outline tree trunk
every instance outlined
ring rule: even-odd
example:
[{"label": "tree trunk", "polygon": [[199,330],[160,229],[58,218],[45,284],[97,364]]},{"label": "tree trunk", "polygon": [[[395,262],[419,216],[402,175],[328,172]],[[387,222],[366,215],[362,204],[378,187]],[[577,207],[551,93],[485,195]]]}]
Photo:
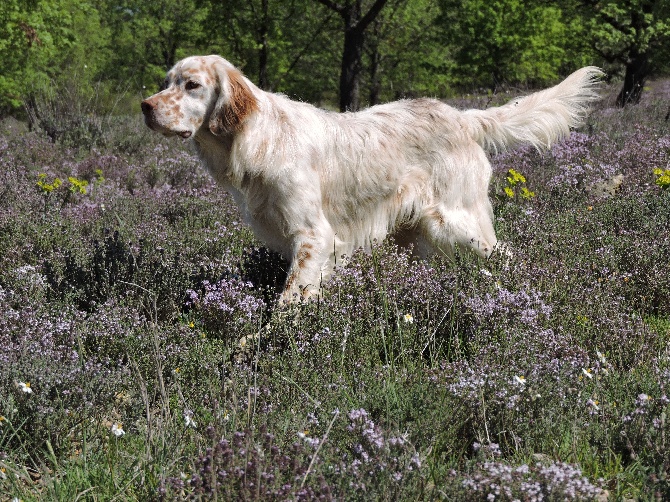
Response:
[{"label": "tree trunk", "polygon": [[645,82],[650,70],[647,53],[640,54],[634,51],[626,64],[626,68],[623,86],[616,100],[617,107],[623,107],[629,104],[635,104],[639,103]]},{"label": "tree trunk", "polygon": [[344,44],[340,80],[340,100],[339,104],[341,112],[348,111],[358,111],[360,104],[359,96],[360,90],[361,62],[364,40],[363,32],[352,28],[345,30]]},{"label": "tree trunk", "polygon": [[166,70],[174,66],[176,60],[177,42],[172,38],[171,34],[167,34],[161,29],[160,33],[162,38],[167,41],[162,45],[161,51],[161,55],[163,59],[163,65]]},{"label": "tree trunk", "polygon": [[360,104],[359,97],[362,66],[362,58],[365,39],[365,31],[370,24],[378,15],[388,0],[376,0],[365,15],[362,14],[362,0],[348,0],[343,5],[336,3],[332,0],[317,0],[343,17],[344,25],[344,45],[339,88],[340,92],[340,111],[357,111]]},{"label": "tree trunk", "polygon": [[369,106],[374,106],[380,102],[380,96],[382,87],[381,84],[381,79],[379,75],[379,71],[380,63],[378,53],[373,54],[374,58],[371,63],[370,76],[369,101]]},{"label": "tree trunk", "polygon": [[369,105],[373,106],[379,103],[379,99],[381,91],[381,80],[379,72],[381,65],[381,55],[379,51],[379,45],[378,41],[380,36],[376,25],[373,25],[374,31],[373,38],[374,42],[370,44],[369,56],[370,58],[370,72],[369,80],[370,78],[369,95]]},{"label": "tree trunk", "polygon": [[258,33],[259,37],[259,63],[258,84],[261,89],[269,91],[271,90],[268,76],[268,63],[269,57],[268,36],[270,27],[270,23],[268,9],[268,0],[262,0],[261,4],[262,12],[262,18]]}]

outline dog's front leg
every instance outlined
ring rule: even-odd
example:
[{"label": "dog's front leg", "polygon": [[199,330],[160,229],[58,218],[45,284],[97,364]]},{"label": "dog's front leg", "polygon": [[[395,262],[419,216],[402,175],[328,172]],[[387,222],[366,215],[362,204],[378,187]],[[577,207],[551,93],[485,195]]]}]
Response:
[{"label": "dog's front leg", "polygon": [[281,297],[281,301],[289,303],[305,299],[319,293],[322,282],[328,278],[332,272],[334,265],[333,250],[328,248],[327,242],[332,242],[332,236],[317,235],[313,230],[302,235],[293,246],[293,253],[284,291]]},{"label": "dog's front leg", "polygon": [[284,302],[289,303],[309,298],[311,296],[318,293],[321,282],[321,267],[318,259],[319,251],[313,242],[306,240],[296,244],[284,289],[281,299]]}]

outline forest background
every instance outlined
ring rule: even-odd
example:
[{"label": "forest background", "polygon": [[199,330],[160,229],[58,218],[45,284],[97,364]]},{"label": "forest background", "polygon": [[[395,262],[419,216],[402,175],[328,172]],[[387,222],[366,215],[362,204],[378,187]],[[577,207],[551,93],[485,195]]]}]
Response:
[{"label": "forest background", "polygon": [[442,98],[470,92],[493,92],[512,87],[538,87],[552,83],[581,65],[596,64],[624,83],[618,105],[638,101],[647,77],[667,73],[670,68],[670,1],[662,0],[392,0],[156,0],[5,0],[0,7],[0,116],[15,115],[40,120],[40,102],[54,103],[53,94],[61,94],[60,106],[88,103],[95,114],[125,114],[138,111],[138,97],[157,91],[167,69],[183,56],[216,52],[229,60],[262,88],[323,106],[350,110],[404,97],[429,95]]}]

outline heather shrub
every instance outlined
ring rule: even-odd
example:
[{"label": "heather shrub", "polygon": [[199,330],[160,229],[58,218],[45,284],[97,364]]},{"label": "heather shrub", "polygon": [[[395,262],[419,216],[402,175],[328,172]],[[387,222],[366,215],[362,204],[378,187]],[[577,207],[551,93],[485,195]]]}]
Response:
[{"label": "heather shrub", "polygon": [[211,427],[206,432],[215,441],[214,446],[206,449],[203,455],[196,460],[193,473],[184,473],[179,477],[167,478],[160,490],[161,499],[195,500],[216,498],[233,499],[281,499],[312,500],[316,498],[331,498],[330,488],[322,477],[315,482],[305,485],[304,481],[308,476],[313,453],[312,449],[298,441],[289,446],[286,452],[275,444],[276,437],[265,430],[255,433],[251,430],[234,433],[231,441],[224,439],[217,440]]},{"label": "heather shrub", "polygon": [[103,135],[66,138],[52,140],[42,129],[0,135],[0,461],[0,494],[21,499],[222,500],[312,499],[597,500],[664,499],[670,493],[667,413],[670,274],[666,273],[670,242],[670,194],[661,182],[670,160],[669,133],[658,98],[624,110],[599,107],[585,126],[544,154],[527,148],[494,155],[491,192],[501,248],[487,261],[462,252],[421,262],[389,240],[341,260],[319,298],[287,307],[275,303],[287,274],[287,262],[258,243],[244,225],[232,198],[216,187],[183,143],[152,136],[137,117],[106,119]]},{"label": "heather shrub", "polygon": [[104,135],[104,127],[103,110],[99,109],[100,100],[94,95],[89,94],[86,88],[80,86],[77,78],[68,79],[67,85],[61,85],[53,82],[34,91],[24,105],[32,126],[41,130],[54,142],[58,142],[66,146],[88,149],[96,145]]},{"label": "heather shrub", "polygon": [[[375,332],[380,334],[378,350],[385,353],[383,360],[390,365],[394,359],[402,360],[409,354],[435,358],[451,349],[453,343],[452,318],[455,293],[457,289],[456,278],[447,267],[447,274],[441,274],[426,262],[413,260],[408,252],[399,250],[391,241],[374,246],[372,253],[359,252],[352,256],[346,266],[339,268],[331,281],[325,286],[324,301],[328,315],[333,320],[328,323],[329,329],[339,329],[364,333]],[[440,262],[443,270],[446,262]],[[341,325],[344,320],[347,326]]]},{"label": "heather shrub", "polygon": [[550,501],[567,500],[592,500],[600,493],[601,489],[592,484],[584,477],[579,469],[567,464],[559,462],[545,466],[541,464],[530,466],[524,464],[514,467],[493,461],[483,462],[471,475],[462,479],[463,489],[462,495],[469,500],[546,500]]},{"label": "heather shrub", "polygon": [[100,304],[113,297],[135,297],[133,301],[140,302],[145,308],[145,313],[153,312],[160,317],[174,315],[176,305],[181,305],[186,297],[186,290],[191,280],[191,274],[196,275],[199,271],[193,270],[183,263],[179,251],[168,252],[141,239],[135,250],[131,249],[131,244],[120,237],[119,231],[112,234],[107,234],[102,242],[93,241],[90,251],[74,256],[68,253],[45,260],[43,267],[54,298],[62,301],[75,302],[81,310],[90,311]]},{"label": "heather shrub", "polygon": [[[324,429],[315,413],[307,416],[307,427],[290,437],[280,437],[268,432],[265,424],[259,430],[249,429],[232,433],[229,439],[220,439],[214,427],[208,427],[205,433],[213,442],[213,446],[206,449],[203,455],[196,459],[189,472],[182,472],[179,477],[167,478],[160,489],[161,498],[170,499],[228,498],[313,500],[337,498],[337,494],[346,491],[361,497],[397,497],[419,489],[421,460],[404,436],[388,435],[372,421],[364,409],[354,409],[347,413],[346,419],[339,420],[340,410],[334,410],[322,436],[314,433]],[[333,435],[339,435],[342,447],[333,452],[331,447],[323,448]]]},{"label": "heather shrub", "polygon": [[252,284],[233,279],[223,279],[212,285],[207,280],[203,284],[203,291],[199,293],[193,290],[188,291],[189,298],[188,303],[193,309],[193,313],[201,319],[205,328],[211,333],[223,337],[233,337],[240,338],[254,334],[260,329],[263,311],[265,307],[265,303],[253,295],[251,290]]},{"label": "heather shrub", "polygon": [[24,107],[31,129],[44,133],[52,142],[70,148],[86,151],[96,148],[108,148],[126,153],[137,153],[142,145],[154,141],[148,130],[136,127],[132,134],[128,130],[130,125],[142,123],[139,119],[118,116],[116,107],[125,97],[102,82],[92,83],[85,76],[73,75],[65,83],[53,80],[35,87],[24,102]]},{"label": "heather shrub", "polygon": [[107,118],[104,142],[101,148],[105,151],[132,157],[142,157],[145,153],[148,145],[156,145],[160,143],[160,138],[145,126],[142,116],[111,116]]},{"label": "heather shrub", "polygon": [[3,448],[17,451],[20,460],[44,448],[47,440],[57,449],[71,442],[82,440],[75,431],[83,421],[99,420],[110,412],[119,381],[126,378],[129,369],[103,358],[88,357],[83,347],[85,319],[81,313],[69,308],[55,310],[38,305],[26,307],[26,298],[19,293],[0,289],[0,302],[3,312],[0,329],[0,336],[3,348],[1,358],[3,371],[0,375],[0,404],[3,416]]}]

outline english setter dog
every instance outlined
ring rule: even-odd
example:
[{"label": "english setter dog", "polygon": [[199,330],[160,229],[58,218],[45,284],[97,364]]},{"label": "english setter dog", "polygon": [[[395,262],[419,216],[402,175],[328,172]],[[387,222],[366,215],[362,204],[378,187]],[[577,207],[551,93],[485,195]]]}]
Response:
[{"label": "english setter dog", "polygon": [[592,66],[580,69],[556,86],[510,102],[504,106],[481,110],[459,111],[436,99],[403,100],[375,106],[357,113],[335,113],[259,89],[226,59],[214,55],[189,57],[178,62],[167,74],[164,90],[144,100],[141,105],[147,126],[167,136],[190,138],[199,157],[215,180],[231,193],[257,238],[291,262],[281,300],[289,302],[315,294],[333,271],[336,259],[392,234],[399,245],[411,246],[420,257],[439,250],[450,254],[455,246],[467,247],[482,257],[489,257],[496,245],[492,207],[487,194],[492,171],[486,152],[528,144],[541,150],[569,134],[571,128],[580,125],[591,102],[598,98],[596,82],[602,71]]}]

